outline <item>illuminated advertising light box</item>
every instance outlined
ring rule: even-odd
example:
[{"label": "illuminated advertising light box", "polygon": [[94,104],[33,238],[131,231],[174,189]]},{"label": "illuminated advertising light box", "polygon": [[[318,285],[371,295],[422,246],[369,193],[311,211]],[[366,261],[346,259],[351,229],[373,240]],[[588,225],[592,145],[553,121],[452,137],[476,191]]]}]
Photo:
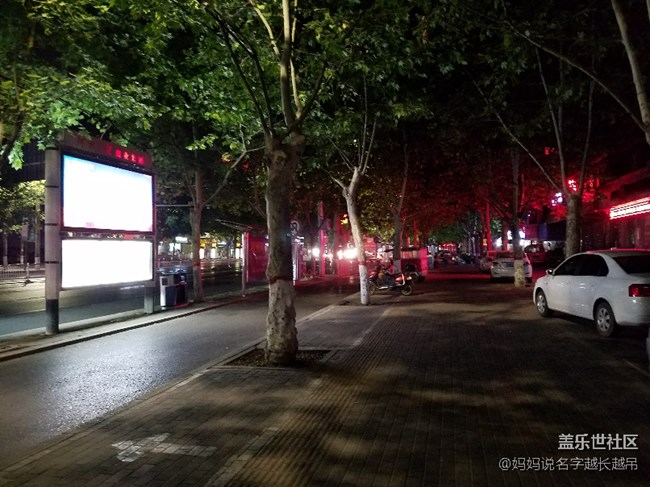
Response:
[{"label": "illuminated advertising light box", "polygon": [[70,288],[153,281],[153,242],[145,240],[101,240],[79,239],[63,239],[62,244],[62,289]]},{"label": "illuminated advertising light box", "polygon": [[62,226],[66,229],[75,229],[139,233],[154,233],[154,188],[153,175],[84,159],[64,153],[62,160]]}]

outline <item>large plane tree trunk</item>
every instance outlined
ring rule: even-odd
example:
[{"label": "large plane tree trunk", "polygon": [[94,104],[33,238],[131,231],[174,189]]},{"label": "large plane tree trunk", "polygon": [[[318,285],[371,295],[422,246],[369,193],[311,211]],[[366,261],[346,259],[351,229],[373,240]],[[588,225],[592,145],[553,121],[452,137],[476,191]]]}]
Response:
[{"label": "large plane tree trunk", "polygon": [[567,196],[566,232],[565,249],[565,257],[568,257],[576,253],[580,252],[581,242],[580,232],[581,220],[581,193],[568,193]]},{"label": "large plane tree trunk", "polygon": [[266,207],[269,238],[269,257],[267,269],[267,277],[269,281],[269,308],[267,316],[266,331],[267,341],[266,360],[274,364],[290,364],[295,361],[298,349],[295,306],[295,292],[293,284],[292,263],[292,236],[290,228],[291,214],[291,201],[294,175],[304,147],[304,137],[299,134],[293,134],[288,144],[284,144],[271,134],[266,137],[266,153],[268,177],[266,192]]},{"label": "large plane tree trunk", "polygon": [[[643,75],[641,59],[643,59],[643,54],[636,49],[629,31],[629,26],[619,0],[611,0],[612,7],[614,11],[624,47],[629,61],[633,81],[641,118],[641,125],[644,131],[646,141],[650,146],[650,104],[648,100],[647,85],[647,77]],[[648,17],[650,21],[650,1],[646,0],[648,11]]]},{"label": "large plane tree trunk", "polygon": [[2,265],[5,270],[8,268],[8,232],[5,228],[2,232]]},{"label": "large plane tree trunk", "polygon": [[194,302],[202,302],[205,300],[202,276],[200,251],[201,229],[202,214],[204,205],[203,187],[203,177],[200,171],[196,171],[194,175],[194,182],[195,188],[193,205],[190,212],[190,220],[192,236],[192,262],[193,284]]},{"label": "large plane tree trunk", "polygon": [[355,171],[350,186],[350,191],[344,192],[354,242],[358,260],[360,291],[360,304],[365,305],[370,304],[370,296],[368,290],[368,272],[364,245],[361,228],[361,224],[359,210],[357,205],[356,196],[360,176],[359,171]]}]

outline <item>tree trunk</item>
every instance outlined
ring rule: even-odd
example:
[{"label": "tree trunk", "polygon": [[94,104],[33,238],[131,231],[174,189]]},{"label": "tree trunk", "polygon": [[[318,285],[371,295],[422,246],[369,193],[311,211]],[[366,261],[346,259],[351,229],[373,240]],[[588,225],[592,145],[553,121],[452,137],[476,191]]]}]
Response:
[{"label": "tree trunk", "polygon": [[486,251],[493,250],[492,246],[491,223],[490,206],[489,202],[486,203],[485,224],[486,246]]},{"label": "tree trunk", "polygon": [[520,244],[520,235],[519,231],[520,227],[519,209],[520,193],[520,179],[519,166],[520,164],[518,151],[514,149],[511,152],[511,159],[513,180],[512,195],[512,223],[511,229],[513,246],[514,260],[514,283],[515,287],[525,287],[525,275],[523,265],[523,251]]},{"label": "tree trunk", "polygon": [[505,251],[509,250],[508,249],[508,233],[509,225],[508,223],[504,218],[501,222],[501,236],[502,242],[501,249]]},{"label": "tree trunk", "polygon": [[514,283],[515,287],[524,287],[526,283],[523,262],[523,251],[521,245],[521,238],[519,232],[519,218],[516,214],[513,218],[512,230],[511,228],[512,235],[514,256]]},{"label": "tree trunk", "polygon": [[345,194],[349,219],[357,255],[359,269],[360,301],[362,305],[366,305],[370,304],[370,299],[368,291],[368,284],[367,280],[368,276],[367,266],[361,228],[360,219],[355,196],[355,192]]},{"label": "tree trunk", "polygon": [[403,231],[402,210],[406,196],[406,190],[408,178],[409,162],[409,158],[408,145],[404,131],[403,134],[403,150],[404,164],[402,181],[398,203],[393,209],[393,222],[395,231],[393,253],[393,262],[395,272],[401,272],[401,254]]},{"label": "tree trunk", "polygon": [[41,269],[41,219],[39,211],[40,203],[37,203],[37,209],[36,213],[34,217],[34,231],[35,253],[34,262],[36,271]]},{"label": "tree trunk", "polygon": [[413,224],[413,240],[412,245],[415,247],[420,248],[420,239],[418,226],[416,221]]},{"label": "tree trunk", "polygon": [[403,223],[400,217],[399,210],[398,208],[393,208],[393,225],[394,229],[393,254],[393,263],[395,272],[401,272],[401,253],[403,230]]},{"label": "tree trunk", "polygon": [[333,214],[331,222],[334,222],[332,229],[333,229],[333,235],[332,250],[333,254],[332,261],[332,272],[334,275],[338,275],[340,266],[338,251],[342,244],[342,236],[340,219],[340,215],[335,211]]},{"label": "tree trunk", "polygon": [[294,133],[289,144],[284,144],[271,134],[266,136],[266,153],[268,176],[266,192],[266,212],[269,237],[269,259],[267,269],[267,277],[269,281],[269,306],[266,333],[267,339],[266,360],[273,364],[290,364],[294,362],[298,351],[297,331],[295,325],[296,318],[294,301],[295,297],[292,270],[292,238],[290,229],[291,213],[290,204],[295,173],[304,145],[304,137]]},{"label": "tree trunk", "polygon": [[192,265],[194,302],[203,302],[205,299],[202,279],[200,249],[202,212],[204,203],[203,190],[203,178],[200,172],[196,171],[194,177],[195,188],[193,205],[190,212],[190,220],[192,236]]},{"label": "tree trunk", "polygon": [[8,233],[5,229],[2,233],[2,257],[3,267],[6,271],[7,270],[8,266]]},{"label": "tree trunk", "polygon": [[580,232],[581,208],[581,195],[578,193],[569,193],[567,196],[566,234],[565,253],[565,258],[579,252],[581,247],[580,243],[581,239]]},{"label": "tree trunk", "polygon": [[[644,127],[646,142],[650,145],[650,106],[646,89],[646,82],[643,75],[638,51],[633,45],[629,31],[628,25],[622,10],[619,0],[611,0],[612,7],[614,11],[624,47],[626,52],[632,73],[633,82],[636,90],[636,95],[642,122]],[[650,14],[650,5],[649,7],[649,16]]]}]

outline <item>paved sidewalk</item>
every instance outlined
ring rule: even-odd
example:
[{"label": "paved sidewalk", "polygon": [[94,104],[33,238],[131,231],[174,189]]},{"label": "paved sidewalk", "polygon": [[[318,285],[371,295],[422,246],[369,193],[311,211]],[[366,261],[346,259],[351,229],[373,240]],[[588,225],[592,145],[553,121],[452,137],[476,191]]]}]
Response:
[{"label": "paved sidewalk", "polygon": [[443,284],[427,281],[413,296],[377,295],[373,305],[364,308],[351,299],[346,305],[330,306],[298,327],[301,349],[330,351],[320,363],[302,368],[235,367],[218,363],[96,422],[37,448],[24,458],[0,460],[0,485],[23,486],[412,486],[554,486],[650,486],[650,374],[615,359],[579,326],[558,318],[542,321],[536,315],[528,288],[477,286],[451,279]]}]

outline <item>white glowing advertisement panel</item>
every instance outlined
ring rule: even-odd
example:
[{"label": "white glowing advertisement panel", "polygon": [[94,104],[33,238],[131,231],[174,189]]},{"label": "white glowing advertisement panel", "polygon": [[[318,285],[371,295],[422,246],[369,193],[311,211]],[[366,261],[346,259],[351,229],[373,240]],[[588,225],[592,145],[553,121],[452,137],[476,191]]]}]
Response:
[{"label": "white glowing advertisement panel", "polygon": [[151,281],[153,280],[153,242],[142,240],[99,240],[77,239],[63,239],[62,244],[62,288],[69,288]]},{"label": "white glowing advertisement panel", "polygon": [[125,232],[150,233],[154,232],[154,187],[152,175],[96,162],[64,154],[62,160],[62,224],[63,228],[80,229],[110,230]]}]

